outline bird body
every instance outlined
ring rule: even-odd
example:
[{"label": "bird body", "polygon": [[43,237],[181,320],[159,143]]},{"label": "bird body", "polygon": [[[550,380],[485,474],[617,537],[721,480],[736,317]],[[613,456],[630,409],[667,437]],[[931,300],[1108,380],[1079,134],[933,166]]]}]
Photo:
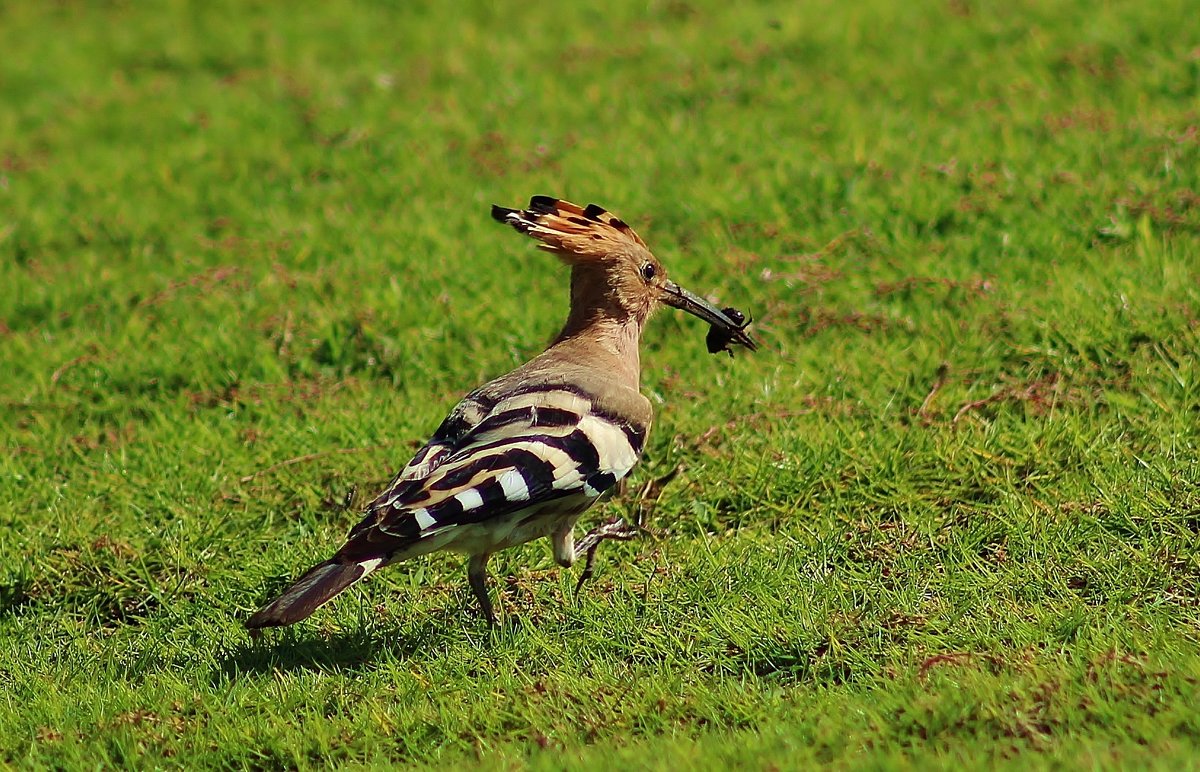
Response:
[{"label": "bird body", "polygon": [[452,410],[433,435],[366,510],[366,514],[334,557],[315,566],[279,597],[249,617],[248,628],[290,625],[382,566],[439,550],[468,554],[468,577],[487,619],[496,624],[486,585],[486,559],[497,551],[549,535],[556,562],[569,567],[584,553],[590,561],[600,540],[631,538],[637,530],[623,523],[607,523],[594,530],[577,547],[573,530],[577,518],[629,473],[642,454],[652,420],[651,403],[639,392],[640,366],[638,346],[642,330],[656,304],[666,302],[696,313],[743,345],[754,348],[742,325],[670,281],[640,238],[620,220],[595,205],[585,208],[547,197],[534,197],[526,211],[493,207],[493,217],[533,237],[571,266],[571,310],[561,333],[546,350],[518,368],[470,392]]}]

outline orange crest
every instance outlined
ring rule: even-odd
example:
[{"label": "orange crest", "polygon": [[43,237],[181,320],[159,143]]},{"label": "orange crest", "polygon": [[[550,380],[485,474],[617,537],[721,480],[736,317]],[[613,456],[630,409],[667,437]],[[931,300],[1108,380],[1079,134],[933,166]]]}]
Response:
[{"label": "orange crest", "polygon": [[492,209],[492,217],[541,242],[539,248],[559,255],[569,262],[585,262],[587,258],[635,257],[640,253],[649,254],[646,244],[627,224],[608,211],[592,203],[585,208],[563,200],[545,196],[533,196],[526,210],[517,210],[494,205]]}]

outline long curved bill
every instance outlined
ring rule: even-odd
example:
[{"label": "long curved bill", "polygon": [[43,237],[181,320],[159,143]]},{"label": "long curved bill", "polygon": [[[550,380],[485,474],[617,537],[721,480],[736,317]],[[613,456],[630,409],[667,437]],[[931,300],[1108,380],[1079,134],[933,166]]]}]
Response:
[{"label": "long curved bill", "polygon": [[667,304],[696,316],[709,324],[715,329],[720,331],[725,339],[739,344],[752,351],[757,349],[757,343],[744,331],[749,322],[745,317],[736,320],[702,298],[668,280],[664,287],[665,294],[662,299]]}]

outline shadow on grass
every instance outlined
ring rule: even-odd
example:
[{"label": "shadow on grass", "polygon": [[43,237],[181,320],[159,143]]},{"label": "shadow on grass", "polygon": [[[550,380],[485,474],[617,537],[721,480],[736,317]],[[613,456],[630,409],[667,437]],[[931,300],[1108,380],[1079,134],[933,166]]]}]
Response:
[{"label": "shadow on grass", "polygon": [[444,627],[429,622],[407,632],[375,628],[347,632],[324,636],[307,629],[268,630],[258,639],[244,640],[228,648],[218,660],[218,668],[214,673],[214,681],[236,680],[248,674],[259,674],[280,671],[311,671],[327,673],[349,673],[370,671],[382,660],[410,657],[414,652],[442,649],[456,636],[446,632]]},{"label": "shadow on grass", "polygon": [[20,580],[16,580],[10,583],[0,585],[0,618],[19,615],[34,602],[30,592],[31,588],[31,582]]}]

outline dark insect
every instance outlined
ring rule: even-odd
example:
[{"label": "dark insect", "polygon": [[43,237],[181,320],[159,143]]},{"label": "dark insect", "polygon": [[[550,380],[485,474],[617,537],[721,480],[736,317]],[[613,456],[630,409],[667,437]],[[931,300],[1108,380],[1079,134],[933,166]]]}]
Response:
[{"label": "dark insect", "polygon": [[[706,337],[706,345],[710,354],[716,354],[722,351],[727,351],[732,358],[733,354],[730,344],[733,340],[734,334],[732,330],[722,328],[715,325],[711,325]],[[721,310],[725,316],[738,326],[738,330],[744,329],[751,322],[744,313],[733,307],[727,307]]]}]

